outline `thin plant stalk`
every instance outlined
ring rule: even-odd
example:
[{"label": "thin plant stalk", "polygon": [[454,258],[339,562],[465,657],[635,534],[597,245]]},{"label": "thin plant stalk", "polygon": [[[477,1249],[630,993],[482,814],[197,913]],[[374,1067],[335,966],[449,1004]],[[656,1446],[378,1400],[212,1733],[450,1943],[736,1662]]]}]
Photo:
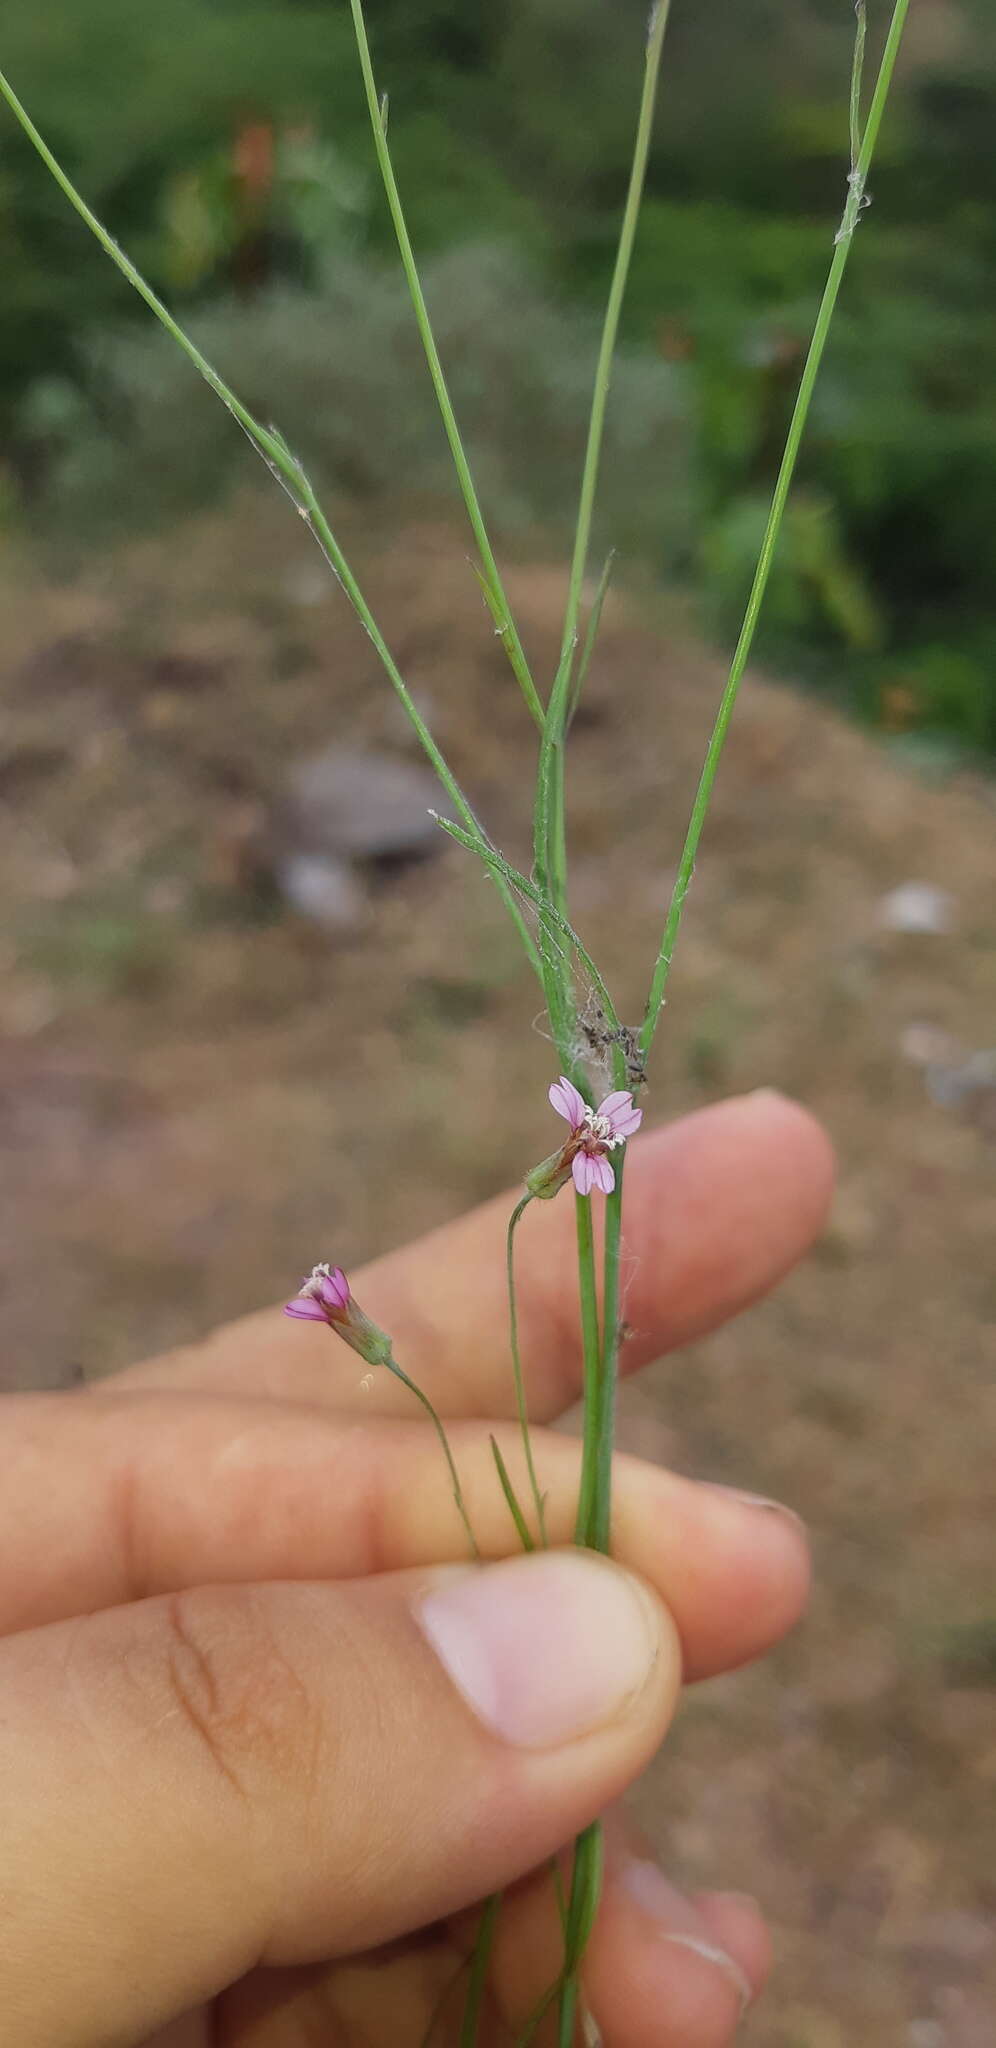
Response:
[{"label": "thin plant stalk", "polygon": [[[305,520],[367,634],[431,765],[475,841],[486,842],[481,826],[411,696],[344,553],[329,524],[306,473],[280,434],[261,425],[210,363],[87,204],[42,137],[4,74],[0,71],[0,93],[61,190],[106,253],[232,415]],[[542,981],[542,972],[536,948],[515,899],[502,877],[494,877],[532,965]]]},{"label": "thin plant stalk", "polygon": [[[896,2],[857,158],[849,175],[847,200],[788,431],[787,437],[744,619],[698,785],[648,997],[639,1043],[644,1059],[649,1052],[659,1022],[676,939],[721,756],[756,631],[813,394],[858,221],[908,11],[909,0]],[[857,124],[854,109],[860,74],[860,49],[852,76],[852,134]],[[863,44],[863,13],[859,10],[859,44]]]},{"label": "thin plant stalk", "polygon": [[455,1463],[444,1427],[431,1400],[412,1378],[398,1364],[392,1354],[383,1359],[382,1363],[415,1397],[429,1416],[443,1451],[450,1477],[454,1500],[466,1533],[472,1556],[478,1561],[481,1555],[470,1519]]},{"label": "thin plant stalk", "polygon": [[594,1487],[598,1461],[599,1387],[601,1372],[601,1346],[596,1281],[595,1254],[591,1198],[575,1195],[575,1204],[584,1391],[582,1467],[574,1540],[585,1547],[589,1544],[594,1508]]},{"label": "thin plant stalk", "polygon": [[535,1550],[536,1544],[516,1494],[499,1444],[493,1434],[489,1438],[492,1454],[501,1488],[523,1550],[529,1553]]},{"label": "thin plant stalk", "polygon": [[616,1184],[613,1193],[606,1198],[602,1327],[602,1348],[598,1388],[599,1420],[589,1535],[589,1547],[608,1554],[610,1546],[612,1462],[615,1434],[615,1416],[620,1338],[620,1263],[622,1230],[624,1153],[615,1165]]},{"label": "thin plant stalk", "polygon": [[483,1908],[472,1957],[470,1975],[460,2034],[460,2048],[477,2048],[481,2014],[502,1896],[499,1892],[492,1896]]},{"label": "thin plant stalk", "polygon": [[601,1892],[604,1858],[602,1827],[596,1822],[583,1831],[576,1843],[565,1942],[565,1961],[558,2016],[557,2048],[573,2048],[580,1989],[580,1965],[592,1930]]},{"label": "thin plant stalk", "polygon": [[[615,1438],[615,1411],[620,1335],[620,1281],[624,1152],[615,1166],[615,1187],[606,1200],[602,1326],[599,1334],[593,1234],[589,1217],[586,1230],[578,1216],[579,1281],[582,1310],[585,1390],[581,1477],[574,1541],[607,1555],[610,1547],[612,1462]],[[603,1844],[600,1826],[596,1823],[578,1839],[565,1944],[565,1963],[558,2018],[558,2048],[572,2048],[579,1992],[578,1967],[597,1909],[601,1886]],[[626,1077],[623,1056],[617,1049],[614,1063],[617,1086]],[[579,1200],[579,1210],[591,1206]]]},{"label": "thin plant stalk", "polygon": [[651,139],[663,47],[671,0],[657,0],[649,26],[644,77],[629,182],[597,361],[561,645],[558,679],[562,696],[566,700],[565,671],[569,669],[577,639],[583,585],[586,572],[607,405],[618,338],[618,331],[642,200]]},{"label": "thin plant stalk", "polygon": [[[675,942],[722,749],[753,640],[812,397],[856,227],[910,1],[897,0],[866,124],[860,139],[860,94],[865,34],[864,0],[857,0],[858,23],[850,95],[851,164],[846,204],[790,427],[743,626],[703,770],[684,847],[640,1037],[640,1053],[646,1058],[659,1017]],[[592,1371],[585,1345],[585,1426],[576,1539],[598,1549],[608,1548],[611,1512],[611,1468],[619,1340],[619,1298],[623,1178],[617,1173],[616,1188],[607,1200],[602,1331],[596,1367]],[[596,1911],[601,1875],[594,1862],[602,1850],[597,1827],[578,1839],[558,2019],[558,2048],[572,2048],[579,1993],[578,1960],[583,1951],[579,1922]],[[590,1231],[579,1233],[579,1266],[582,1303],[593,1289],[593,1258]],[[553,698],[543,744],[552,744]],[[552,772],[562,775],[562,759]]]},{"label": "thin plant stalk", "polygon": [[[476,839],[472,834],[434,813],[442,830],[472,851],[513,889],[536,907],[540,924],[548,942],[553,934],[562,935],[574,951],[580,966],[589,978],[610,1029],[619,1030],[619,1019],[612,997],[596,963],[571,924],[562,914],[542,898],[538,888],[509,863],[484,838]],[[573,1059],[570,1047],[557,1041],[557,1047],[565,1061]]]},{"label": "thin plant stalk", "polygon": [[540,1488],[533,1459],[528,1412],[519,1340],[514,1265],[514,1243],[517,1226],[534,1197],[527,1192],[520,1200],[513,1211],[508,1224],[506,1242],[506,1273],[509,1314],[509,1331],[516,1407],[530,1488],[535,1509],[540,1541],[543,1547],[547,1546],[544,1498]]},{"label": "thin plant stalk", "polygon": [[526,703],[538,727],[542,729],[544,712],[525,656],[484,521],[470,466],[464,449],[430,319],[392,163],[388,140],[384,105],[377,90],[361,0],[350,0],[353,22],[377,159],[417,324],[454,467],[482,565],[482,584],[491,614]]},{"label": "thin plant stalk", "polygon": [[649,26],[644,77],[628,190],[597,360],[559,660],[543,733],[538,774],[534,854],[538,878],[562,912],[566,915],[566,867],[563,834],[551,829],[563,810],[564,744],[570,686],[590,540],[607,405],[621,313],[640,210],[650,144],[663,44],[671,0],[656,0]]},{"label": "thin plant stalk", "polygon": [[615,558],[615,550],[610,550],[603,567],[589,614],[582,652],[571,691],[566,720],[566,731],[569,731],[577,712],[597,638],[604,603],[607,593]]},{"label": "thin plant stalk", "polygon": [[[597,1361],[585,1352],[585,1392],[581,1478],[574,1540],[592,1549],[608,1554],[611,1517],[611,1486],[620,1327],[619,1311],[624,1152],[615,1164],[615,1188],[606,1199],[603,1257],[603,1298],[600,1330],[596,1302],[593,1319],[598,1336]],[[582,1300],[582,1328],[586,1322],[585,1301],[591,1302],[595,1295],[593,1234],[589,1231],[582,1239],[579,1233],[579,1269]],[[617,1064],[616,1081],[621,1080]]]},{"label": "thin plant stalk", "polygon": [[866,0],[855,0],[855,10],[857,22],[852,67],[849,108],[850,146],[851,156],[850,169],[852,174],[858,173],[862,137],[861,128],[861,99],[867,28]]}]

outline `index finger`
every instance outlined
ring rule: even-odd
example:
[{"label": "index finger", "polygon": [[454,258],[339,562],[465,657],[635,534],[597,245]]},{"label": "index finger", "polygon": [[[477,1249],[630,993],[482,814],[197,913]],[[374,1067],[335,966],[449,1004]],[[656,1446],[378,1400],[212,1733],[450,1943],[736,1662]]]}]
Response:
[{"label": "index finger", "polygon": [[[834,1176],[829,1141],[809,1112],[772,1091],[764,1090],[701,1110],[632,1141],[627,1153],[623,1293],[626,1326],[620,1362],[625,1373],[723,1323],[772,1288],[809,1247],[825,1219]],[[399,1362],[447,1416],[512,1417],[515,1407],[509,1356],[504,1237],[515,1194],[507,1194],[351,1275],[352,1290],[365,1311],[392,1334]],[[271,1308],[231,1323],[195,1344],[120,1375],[117,1386],[205,1389],[330,1404],[342,1412],[411,1415],[411,1395],[385,1372],[365,1382],[356,1361],[321,1325],[291,1322]],[[574,1203],[567,1194],[527,1209],[517,1238],[516,1265],[520,1333],[530,1412],[536,1420],[550,1420],[569,1406],[581,1391],[581,1348],[574,1249]],[[334,1247],[317,1247],[318,1256],[334,1255]]]}]

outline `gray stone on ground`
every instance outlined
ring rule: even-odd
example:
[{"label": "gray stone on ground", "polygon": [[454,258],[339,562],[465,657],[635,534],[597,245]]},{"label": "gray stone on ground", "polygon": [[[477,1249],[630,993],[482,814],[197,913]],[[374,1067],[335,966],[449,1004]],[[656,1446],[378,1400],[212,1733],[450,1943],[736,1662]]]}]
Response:
[{"label": "gray stone on ground", "polygon": [[953,929],[955,906],[951,893],[933,884],[911,880],[898,886],[880,899],[877,908],[879,923],[886,929],[897,932],[935,936],[945,935]]},{"label": "gray stone on ground", "polygon": [[318,924],[327,932],[342,933],[355,930],[364,922],[368,897],[348,864],[320,854],[292,853],[278,859],[275,866],[275,877],[282,896],[298,914]]},{"label": "gray stone on ground", "polygon": [[356,861],[426,856],[442,843],[439,828],[429,813],[440,795],[431,771],[387,754],[345,746],[334,746],[300,761],[292,771],[278,826],[280,841],[289,854],[316,854]]}]

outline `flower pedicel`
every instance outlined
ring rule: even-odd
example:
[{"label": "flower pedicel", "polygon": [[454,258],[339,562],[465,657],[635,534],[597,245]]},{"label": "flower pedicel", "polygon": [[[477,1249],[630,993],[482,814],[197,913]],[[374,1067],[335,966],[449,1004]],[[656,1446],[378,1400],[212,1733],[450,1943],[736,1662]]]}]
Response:
[{"label": "flower pedicel", "polygon": [[371,1365],[386,1369],[414,1395],[428,1415],[438,1437],[448,1468],[455,1502],[473,1557],[479,1557],[479,1553],[456,1468],[442,1422],[428,1397],[394,1359],[391,1337],[364,1314],[355,1300],[343,1269],[322,1262],[315,1265],[295,1298],[284,1305],[284,1313],[295,1320],[322,1323],[345,1341]]}]

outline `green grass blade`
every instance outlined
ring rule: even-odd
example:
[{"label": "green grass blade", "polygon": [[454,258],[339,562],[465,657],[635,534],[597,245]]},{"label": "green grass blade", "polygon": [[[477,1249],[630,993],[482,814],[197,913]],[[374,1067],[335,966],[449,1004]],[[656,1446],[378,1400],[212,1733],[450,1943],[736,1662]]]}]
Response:
[{"label": "green grass blade", "polygon": [[646,1058],[658,1025],[674,949],[718,766],[756,631],[809,410],[853,240],[908,11],[909,0],[897,0],[856,162],[848,180],[848,196],[827,280],[794,407],[745,616],[705,758],[657,958],[640,1035],[640,1051]]},{"label": "green grass blade", "polygon": [[602,1828],[596,1822],[578,1837],[568,1914],[564,1978],[562,1984],[558,2031],[558,2048],[573,2048],[580,1985],[579,1968],[592,1930],[601,1892],[604,1857]]},{"label": "green grass blade", "polygon": [[544,714],[517,630],[490,541],[467,456],[461,438],[425,300],[394,171],[387,138],[386,102],[378,96],[361,0],[350,0],[352,15],[375,150],[414,312],[454,467],[482,565],[482,580],[488,604],[510,663],[528,707],[538,726],[542,728]]},{"label": "green grass blade", "polygon": [[850,167],[852,174],[858,170],[861,147],[861,95],[867,28],[866,0],[856,0],[855,8],[857,23],[852,68],[849,109],[850,137]]},{"label": "green grass blade", "polygon": [[589,614],[581,657],[572,687],[566,719],[566,728],[569,732],[578,709],[597,638],[604,604],[615,560],[615,550],[610,550],[603,567]]},{"label": "green grass blade", "polygon": [[460,2034],[460,2048],[477,2048],[480,2019],[501,1902],[501,1893],[490,1898],[484,1906],[472,1956],[470,1978]]},{"label": "green grass blade", "polygon": [[[547,927],[548,933],[562,936],[574,951],[582,969],[594,988],[610,1029],[621,1030],[620,1022],[611,996],[596,963],[573,927],[553,906],[543,900],[537,887],[507,861],[487,842],[477,838],[461,827],[437,814],[433,814],[441,828],[451,837],[478,855],[481,861],[536,907],[541,927]],[[571,1047],[558,1043],[558,1050],[569,1065],[572,1060]]]},{"label": "green grass blade", "polygon": [[[509,1312],[509,1328],[516,1406],[526,1465],[541,1544],[547,1546],[544,1499],[538,1483],[532,1453],[527,1403],[519,1342],[517,1304],[514,1271],[514,1241],[519,1222],[533,1198],[527,1193],[517,1204],[509,1220],[506,1241],[506,1277]],[[496,1457],[501,1455],[495,1445]]]},{"label": "green grass blade", "polygon": [[495,1438],[492,1434],[489,1439],[500,1484],[524,1552],[535,1552],[536,1545],[528,1526],[523,1511],[515,1493],[502,1453]]},{"label": "green grass blade", "polygon": [[534,834],[534,859],[538,884],[564,914],[566,910],[566,879],[562,835],[556,824],[563,811],[564,741],[572,669],[576,647],[583,585],[588,556],[606,413],[619,325],[642,198],[652,130],[663,45],[671,0],[658,0],[652,11],[648,32],[643,85],[628,189],[596,366],[559,661],[544,726],[538,774]]}]

